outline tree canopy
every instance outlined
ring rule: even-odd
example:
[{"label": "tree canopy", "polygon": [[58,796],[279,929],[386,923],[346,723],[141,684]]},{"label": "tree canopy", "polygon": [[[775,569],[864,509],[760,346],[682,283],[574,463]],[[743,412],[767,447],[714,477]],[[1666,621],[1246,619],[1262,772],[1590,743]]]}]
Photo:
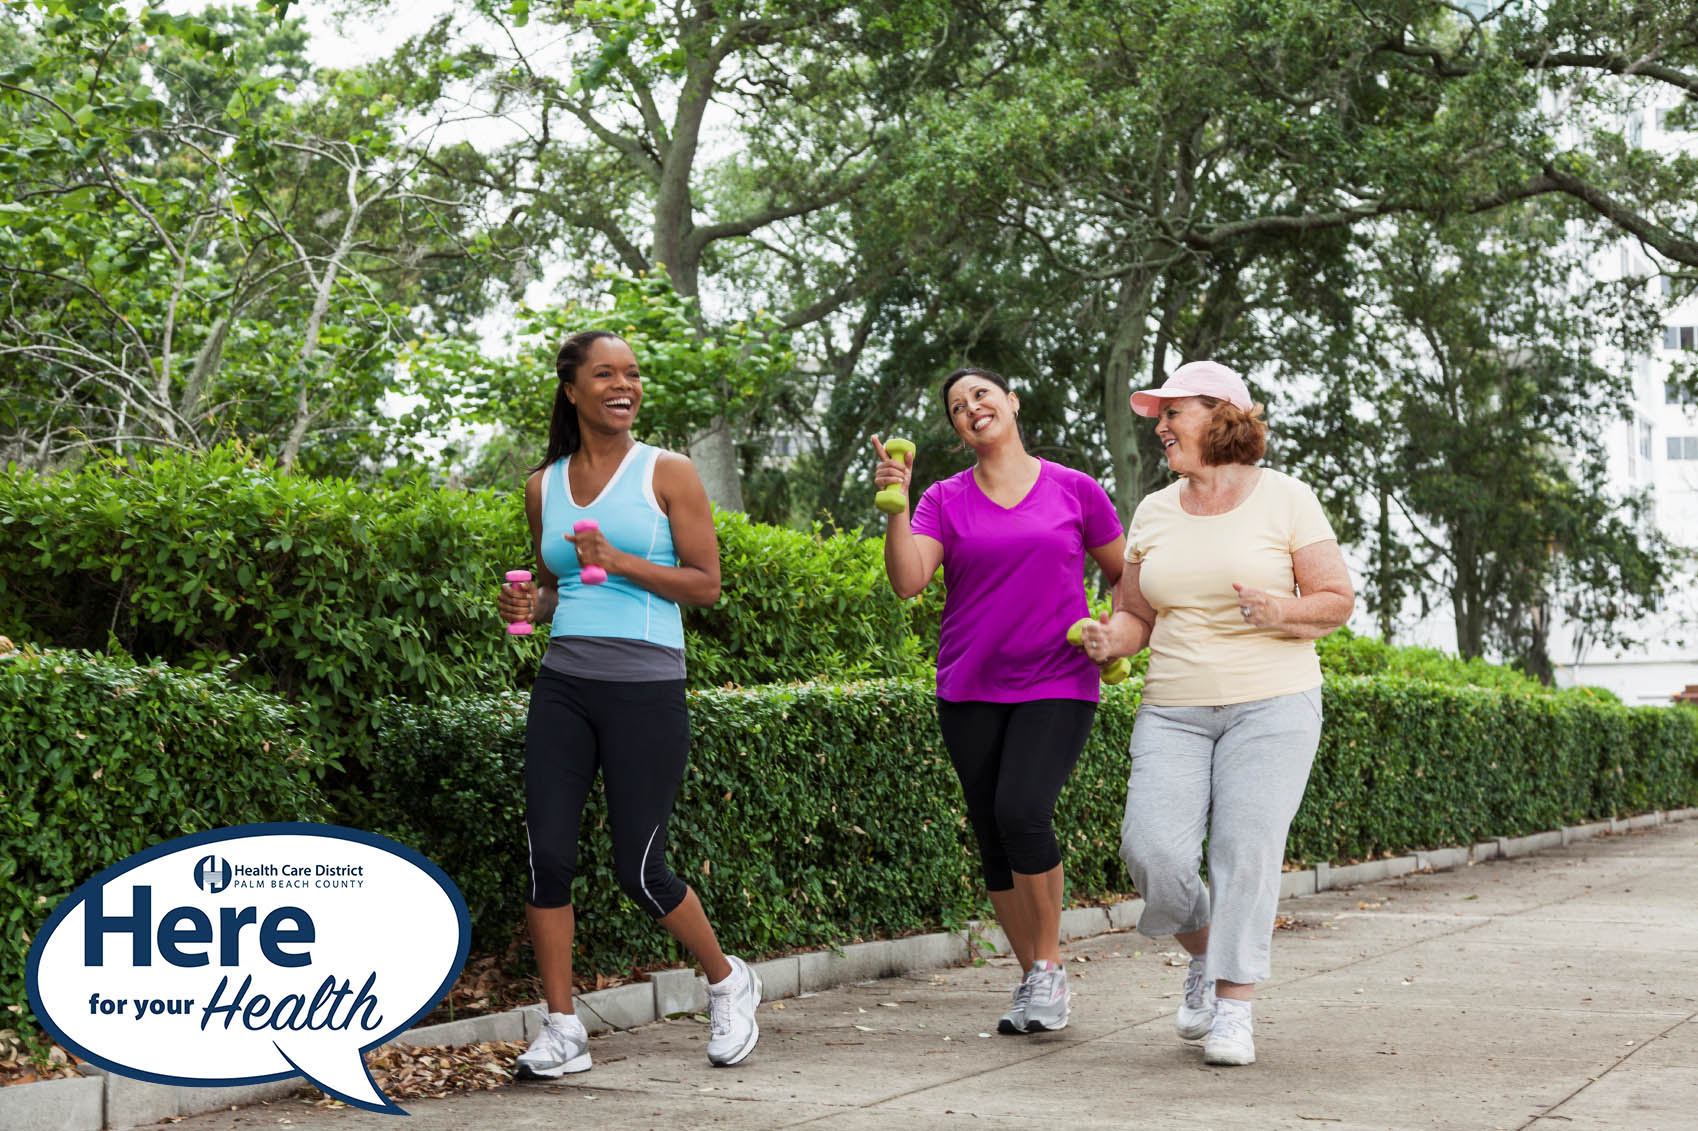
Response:
[{"label": "tree canopy", "polygon": [[[762,0],[452,0],[418,36],[345,70],[318,65],[298,10],[279,3],[171,15],[159,7],[9,0],[0,32],[0,362],[3,458],[49,470],[98,452],[210,447],[231,439],[304,470],[377,476],[401,460],[435,460],[444,478],[507,485],[539,456],[553,338],[590,324],[630,334],[653,384],[641,424],[655,440],[690,448],[716,502],[775,521],[872,528],[870,435],[903,432],[920,441],[920,485],[965,466],[934,400],[938,379],[959,364],[990,365],[1015,381],[1032,450],[1101,476],[1125,518],[1167,472],[1127,396],[1189,358],[1216,356],[1249,373],[1273,410],[1276,459],[1326,484],[1340,526],[1375,558],[1370,592],[1389,623],[1410,603],[1453,602],[1466,651],[1495,646],[1538,662],[1534,639],[1552,604],[1613,630],[1666,584],[1670,549],[1642,533],[1635,499],[1609,496],[1596,443],[1581,422],[1621,410],[1621,367],[1652,346],[1665,301],[1645,278],[1597,288],[1584,257],[1626,241],[1683,293],[1698,279],[1698,157],[1666,132],[1698,126],[1698,29],[1682,6],[1578,0],[1481,6],[1419,0],[1365,6],[1338,0],[888,0],[862,5]],[[350,17],[387,13],[388,0],[348,0]]]}]

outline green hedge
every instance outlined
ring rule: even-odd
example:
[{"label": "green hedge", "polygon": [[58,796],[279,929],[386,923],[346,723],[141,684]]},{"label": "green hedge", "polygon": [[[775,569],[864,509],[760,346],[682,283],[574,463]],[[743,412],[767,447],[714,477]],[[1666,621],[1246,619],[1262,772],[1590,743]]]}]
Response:
[{"label": "green hedge", "polygon": [[1351,860],[1436,846],[1470,844],[1485,836],[1526,834],[1587,820],[1698,803],[1698,711],[1651,707],[1631,708],[1591,698],[1581,690],[1553,694],[1542,688],[1509,693],[1395,677],[1330,677],[1326,690],[1326,726],[1306,800],[1293,825],[1287,857],[1304,861]]},{"label": "green hedge", "polygon": [[[1451,685],[1487,688],[1510,693],[1552,693],[1556,690],[1513,668],[1490,663],[1480,658],[1465,660],[1432,647],[1388,644],[1380,638],[1357,635],[1345,627],[1317,641],[1317,650],[1323,670],[1330,676],[1361,675],[1388,675]],[[1586,693],[1590,697],[1619,703],[1619,698],[1606,690],[1591,687]]]},{"label": "green hedge", "polygon": [[[388,486],[289,475],[227,447],[203,456],[172,455],[134,466],[109,460],[66,475],[0,474],[0,632],[43,646],[122,651],[192,670],[208,670],[236,657],[235,677],[292,700],[315,741],[360,769],[373,704],[391,697],[417,702],[528,685],[547,638],[508,638],[494,608],[502,572],[532,559],[519,496],[439,489],[421,480]],[[694,685],[918,675],[929,667],[941,597],[905,604],[888,591],[878,542],[758,526],[735,514],[718,515],[724,594],[714,608],[687,613],[689,667]],[[364,783],[357,774],[345,796],[357,797]]]},{"label": "green hedge", "polygon": [[288,706],[277,698],[227,682],[220,673],[193,674],[158,666],[144,667],[79,653],[23,650],[0,653],[0,1005],[28,1010],[23,977],[30,939],[61,899],[99,870],[159,842],[202,830],[259,821],[329,820],[329,811],[316,783],[326,764],[300,739]]},{"label": "green hedge", "polygon": [[[671,864],[701,891],[728,948],[758,954],[861,936],[898,934],[956,921],[980,910],[978,871],[955,780],[937,732],[932,690],[922,682],[886,681],[842,687],[811,685],[692,693],[693,757],[672,825]],[[1566,695],[1510,694],[1386,677],[1329,679],[1325,693],[1327,722],[1309,789],[1287,847],[1292,862],[1343,861],[1532,832],[1595,818],[1698,803],[1698,711],[1623,707]],[[465,890],[481,942],[501,939],[522,914],[524,696],[510,695],[420,707],[392,704],[377,727],[389,833],[439,861]],[[1128,743],[1139,690],[1131,683],[1107,690],[1089,745],[1061,800],[1056,819],[1074,897],[1124,892],[1129,882],[1117,855]],[[603,810],[594,802],[585,824],[576,900],[583,960],[592,969],[613,970],[677,954],[666,936],[616,891]]]},{"label": "green hedge", "polygon": [[903,601],[891,591],[883,563],[883,541],[848,533],[826,536],[759,524],[736,512],[716,513],[722,575],[722,597],[713,608],[685,610],[690,680],[692,687],[743,686],[823,679],[842,682],[873,678],[933,678],[944,587],[938,581],[915,601]]}]

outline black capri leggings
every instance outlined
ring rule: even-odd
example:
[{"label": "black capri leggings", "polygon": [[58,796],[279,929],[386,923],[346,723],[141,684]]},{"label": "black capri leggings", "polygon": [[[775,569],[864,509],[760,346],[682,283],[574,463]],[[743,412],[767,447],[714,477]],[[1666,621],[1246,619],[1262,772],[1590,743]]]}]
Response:
[{"label": "black capri leggings", "polygon": [[1083,750],[1097,706],[1088,700],[1050,699],[1013,703],[937,700],[940,731],[964,790],[968,816],[978,842],[988,891],[1011,890],[1014,873],[1033,875],[1047,872],[1062,862],[1052,825],[1053,811],[1061,790]]},{"label": "black capri leggings", "polygon": [[598,768],[604,781],[617,882],[630,899],[656,919],[673,912],[686,896],[687,886],[666,866],[667,821],[688,760],[689,733],[684,680],[613,682],[568,676],[543,667],[533,685],[526,732],[526,824],[529,853],[528,903],[541,909],[570,905],[582,812]]}]

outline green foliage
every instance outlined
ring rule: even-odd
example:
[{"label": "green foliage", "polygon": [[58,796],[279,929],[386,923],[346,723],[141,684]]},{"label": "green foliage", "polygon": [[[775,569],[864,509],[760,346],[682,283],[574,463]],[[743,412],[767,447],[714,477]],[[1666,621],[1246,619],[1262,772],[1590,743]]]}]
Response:
[{"label": "green foliage", "polygon": [[[135,16],[119,5],[36,0],[8,5],[16,20],[0,38],[0,178],[11,188],[0,214],[0,379],[10,394],[0,410],[0,456],[47,468],[76,462],[91,449],[207,448],[232,437],[306,467],[342,472],[409,446],[384,413],[396,347],[427,304],[437,313],[476,311],[456,273],[465,267],[463,190],[420,164],[429,139],[408,147],[404,111],[369,71],[314,71],[301,23],[272,20],[245,7],[172,15],[151,7]],[[480,270],[474,293],[498,268]]]},{"label": "green foliage", "polygon": [[1490,835],[1522,835],[1563,825],[1658,808],[1692,805],[1698,798],[1698,717],[1664,708],[1626,708],[1579,693],[1547,694],[1449,686],[1395,677],[1345,676],[1328,681],[1325,698],[1326,724],[1306,799],[1292,827],[1287,859],[1309,862],[1356,859],[1446,845],[1468,845]]},{"label": "green foliage", "polygon": [[892,593],[883,564],[883,542],[843,532],[832,536],[760,525],[735,512],[717,513],[723,596],[710,610],[685,609],[691,686],[749,685],[821,678],[844,680],[904,676],[928,680],[933,674],[943,597],[941,582],[910,603]]},{"label": "green foliage", "polygon": [[[935,725],[934,691],[916,680],[845,685],[792,685],[689,693],[693,755],[669,828],[669,863],[703,897],[726,949],[765,954],[802,946],[900,934],[959,919],[980,909],[982,883],[955,776]],[[382,714],[375,748],[387,834],[418,848],[444,867],[466,893],[478,938],[487,945],[503,938],[522,915],[525,856],[523,784],[525,696],[507,695],[412,706],[392,703]],[[1095,729],[1087,758],[1062,799],[1059,822],[1075,892],[1125,888],[1116,853],[1119,810],[1133,695],[1121,688],[1111,693],[1126,707]],[[617,890],[601,794],[596,790],[586,813],[575,898],[582,963],[595,970],[626,969],[632,962],[681,957],[668,935]]]},{"label": "green foliage", "polygon": [[1630,367],[1602,368],[1595,359],[1606,342],[1630,358],[1642,354],[1658,334],[1662,315],[1638,279],[1602,285],[1594,280],[1596,248],[1575,238],[1574,212],[1543,202],[1508,216],[1454,218],[1442,223],[1404,218],[1388,228],[1367,255],[1354,289],[1365,324],[1344,331],[1355,357],[1333,368],[1323,395],[1305,408],[1290,433],[1289,458],[1329,504],[1344,540],[1370,544],[1372,563],[1362,580],[1365,603],[1386,630],[1410,607],[1446,607],[1454,614],[1459,652],[1472,658],[1491,648],[1547,682],[1554,677],[1547,639],[1555,614],[1585,640],[1622,645],[1636,620],[1655,611],[1677,568],[1674,548],[1655,530],[1649,498],[1617,495],[1609,486],[1603,427],[1633,401]]},{"label": "green foliage", "polygon": [[317,783],[328,764],[305,741],[289,707],[276,698],[226,681],[223,672],[198,674],[74,652],[23,650],[0,654],[0,1007],[28,1009],[23,980],[29,942],[59,900],[97,871],[161,841],[207,829],[263,821],[324,821],[329,814]]},{"label": "green foliage", "polygon": [[680,294],[660,266],[639,275],[598,266],[592,273],[594,285],[604,293],[596,300],[543,309],[519,308],[505,353],[490,358],[480,346],[459,336],[428,336],[411,345],[403,358],[409,372],[409,391],[420,400],[405,416],[410,433],[448,436],[472,426],[496,426],[502,442],[481,455],[469,474],[473,483],[515,484],[524,477],[506,456],[508,447],[533,461],[545,451],[557,380],[553,359],[563,339],[582,330],[605,330],[618,334],[631,345],[641,368],[644,391],[636,432],[657,445],[681,449],[721,415],[737,424],[764,408],[794,364],[787,332],[764,312],[722,323],[707,321],[697,299]]},{"label": "green foliage", "polygon": [[1387,675],[1455,686],[1468,686],[1514,693],[1540,693],[1550,690],[1538,681],[1512,668],[1490,663],[1480,658],[1462,659],[1431,647],[1389,644],[1379,638],[1358,635],[1347,629],[1342,629],[1316,642],[1322,669],[1329,675]]},{"label": "green foliage", "polygon": [[522,656],[508,647],[492,602],[502,567],[528,560],[529,551],[514,505],[488,496],[439,490],[415,479],[375,493],[353,482],[285,474],[234,449],[220,448],[204,457],[170,456],[132,467],[112,460],[71,475],[16,474],[0,479],[0,629],[19,638],[61,646],[103,648],[110,642],[126,653],[189,668],[207,668],[236,657],[232,675],[295,702],[303,724],[327,750],[356,751],[371,703],[390,694],[410,698],[473,693],[515,678]]},{"label": "green foliage", "polygon": [[[915,681],[883,681],[844,686],[800,685],[691,692],[692,760],[670,827],[670,863],[701,894],[726,947],[750,954],[932,928],[981,910],[981,880],[956,781],[936,727],[933,690]],[[1624,707],[1574,695],[1445,686],[1392,675],[1329,678],[1324,696],[1327,721],[1308,791],[1286,849],[1291,862],[1340,861],[1526,833],[1595,818],[1698,803],[1698,712]],[[510,695],[386,708],[376,734],[387,832],[437,860],[465,891],[483,941],[501,940],[522,915],[524,696]],[[1140,685],[1107,688],[1089,743],[1057,806],[1056,823],[1073,897],[1124,892],[1129,884],[1118,851],[1128,746]],[[602,802],[593,797],[583,831],[576,900],[583,965],[605,971],[680,956],[667,936],[617,891]]]},{"label": "green foliage", "polygon": [[[485,692],[529,681],[547,637],[519,640],[503,634],[493,599],[502,573],[531,560],[518,497],[440,489],[413,477],[376,489],[355,482],[287,474],[229,447],[201,456],[173,455],[132,466],[112,460],[53,477],[23,472],[0,476],[0,632],[47,645],[105,649],[203,670],[235,657],[234,677],[289,697],[322,747],[343,752],[356,773],[372,704],[391,695],[412,701]],[[878,542],[761,527],[736,514],[718,514],[724,594],[714,608],[687,611],[687,646],[693,685],[923,674],[935,649],[941,586],[914,604],[897,600],[885,581]]]}]

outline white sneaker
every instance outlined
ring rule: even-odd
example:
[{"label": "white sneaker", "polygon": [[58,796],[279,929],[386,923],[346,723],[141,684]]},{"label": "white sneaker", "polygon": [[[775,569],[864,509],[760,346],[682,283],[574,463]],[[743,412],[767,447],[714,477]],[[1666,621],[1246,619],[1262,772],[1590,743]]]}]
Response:
[{"label": "white sneaker", "polygon": [[587,1048],[588,1036],[580,1020],[573,1014],[553,1012],[548,1015],[541,1033],[516,1060],[516,1074],[521,1078],[554,1078],[566,1073],[579,1073],[591,1069],[591,1059]]},{"label": "white sneaker", "polygon": [[1023,980],[1013,991],[1011,1008],[999,1019],[997,1029],[1002,1034],[1021,1034],[1027,1031],[1025,1017],[1031,994],[1031,987],[1029,981]]},{"label": "white sneaker", "polygon": [[1066,1027],[1070,1014],[1070,992],[1066,971],[1060,964],[1044,960],[1037,960],[1028,975],[1029,997],[1025,1013],[1025,1032],[1057,1031]]},{"label": "white sneaker", "polygon": [[1204,1060],[1206,1064],[1232,1066],[1254,1064],[1255,1058],[1250,1002],[1217,998],[1212,1022],[1204,1046]]},{"label": "white sneaker", "polygon": [[1204,1038],[1209,1032],[1214,1012],[1213,981],[1205,978],[1205,963],[1202,957],[1194,956],[1189,960],[1182,1001],[1176,1014],[1176,1032],[1182,1040],[1196,1040]]},{"label": "white sneaker", "polygon": [[727,956],[733,972],[719,983],[708,985],[711,1029],[708,1054],[711,1065],[723,1067],[735,1065],[745,1059],[755,1046],[759,1036],[756,1011],[761,999],[761,983],[754,971],[740,958]]}]

